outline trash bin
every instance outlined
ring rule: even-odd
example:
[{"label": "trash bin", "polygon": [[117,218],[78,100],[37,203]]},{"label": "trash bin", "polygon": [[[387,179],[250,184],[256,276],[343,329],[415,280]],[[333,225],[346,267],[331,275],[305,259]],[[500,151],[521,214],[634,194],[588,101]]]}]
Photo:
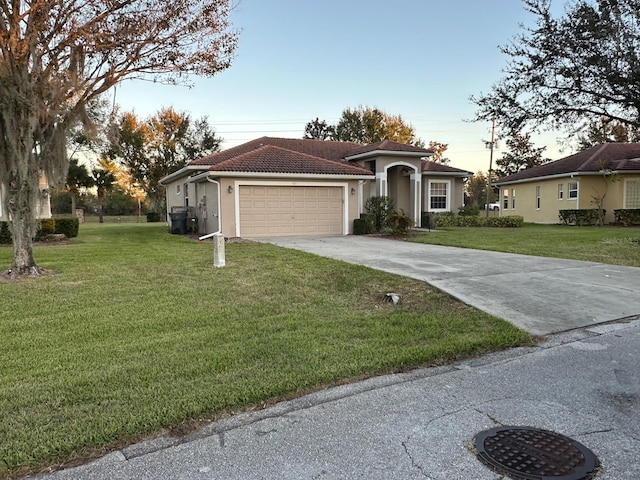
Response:
[{"label": "trash bin", "polygon": [[172,212],[168,215],[170,215],[171,225],[171,234],[185,235],[187,232],[187,211],[182,211],[180,212]]}]

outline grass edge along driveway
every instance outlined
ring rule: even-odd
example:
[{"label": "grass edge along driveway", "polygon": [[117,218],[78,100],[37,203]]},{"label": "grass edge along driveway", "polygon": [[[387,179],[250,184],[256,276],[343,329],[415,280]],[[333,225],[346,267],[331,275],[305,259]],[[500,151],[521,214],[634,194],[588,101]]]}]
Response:
[{"label": "grass edge along driveway", "polygon": [[[35,280],[0,284],[0,460],[0,478],[8,478],[75,461],[83,461],[138,440],[232,412],[364,377],[449,362],[457,359],[532,342],[528,335],[510,324],[458,302],[421,282],[272,245],[248,242],[227,243],[227,267],[212,268],[212,245],[166,234],[166,226],[156,224],[82,225],[79,237],[65,244],[35,247],[35,257],[41,267],[61,273]],[[395,305],[382,301],[386,292],[400,293],[402,303]],[[0,263],[10,264],[11,247],[0,248]]]}]

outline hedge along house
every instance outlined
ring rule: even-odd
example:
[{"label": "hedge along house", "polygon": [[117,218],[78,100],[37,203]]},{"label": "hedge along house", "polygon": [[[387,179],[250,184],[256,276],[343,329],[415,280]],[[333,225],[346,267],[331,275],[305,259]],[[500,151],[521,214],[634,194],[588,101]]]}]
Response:
[{"label": "hedge along house", "polygon": [[559,210],[592,209],[598,208],[595,199],[604,196],[603,207],[606,211],[605,222],[614,221],[614,209],[640,209],[640,143],[607,143],[592,147],[559,160],[524,170],[500,179],[496,184],[500,189],[501,215],[521,215],[525,222],[553,224],[559,223]]},{"label": "hedge along house", "polygon": [[453,211],[463,205],[464,180],[473,173],[428,161],[433,151],[387,140],[366,146],[348,142],[263,137],[199,159],[161,180],[167,191],[167,212],[186,210],[197,225],[197,234],[205,235],[220,231],[225,237],[242,237],[253,238],[274,236],[329,235],[345,235],[353,232],[353,221],[363,213],[366,202],[371,196],[389,196],[419,224],[422,211]]},{"label": "hedge along house", "polygon": [[[36,211],[36,219],[52,218],[49,186],[46,177],[42,174],[39,181],[39,192],[35,207]],[[6,192],[7,194],[7,186],[0,183],[0,221],[10,221],[10,215],[8,210]]]}]

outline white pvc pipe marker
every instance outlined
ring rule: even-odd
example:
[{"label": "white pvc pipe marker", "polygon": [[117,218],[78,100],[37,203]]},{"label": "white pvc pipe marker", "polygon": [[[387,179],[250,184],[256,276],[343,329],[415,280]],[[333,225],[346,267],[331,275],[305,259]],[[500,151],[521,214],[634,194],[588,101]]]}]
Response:
[{"label": "white pvc pipe marker", "polygon": [[214,267],[225,267],[225,246],[224,237],[221,233],[217,233],[213,235],[214,255]]}]

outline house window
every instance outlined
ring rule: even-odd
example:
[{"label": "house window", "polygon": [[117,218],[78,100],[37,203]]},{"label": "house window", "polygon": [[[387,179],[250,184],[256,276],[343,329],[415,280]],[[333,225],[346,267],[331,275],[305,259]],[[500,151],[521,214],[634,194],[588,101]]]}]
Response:
[{"label": "house window", "polygon": [[176,195],[180,195],[181,193],[181,186],[178,182],[178,184],[176,184]]},{"label": "house window", "polygon": [[515,209],[516,204],[515,203],[515,189],[512,189],[511,192],[511,208],[514,209]]},{"label": "house window", "polygon": [[509,207],[509,189],[504,189],[503,192],[503,209],[508,209]]},{"label": "house window", "polygon": [[624,208],[629,209],[640,209],[640,180],[626,180],[625,187]]},{"label": "house window", "polygon": [[449,207],[449,182],[445,182],[429,181],[429,207],[430,211],[448,211]]},{"label": "house window", "polygon": [[578,197],[578,183],[576,182],[572,182],[568,183],[568,198],[571,199],[577,199]]},{"label": "house window", "polygon": [[536,209],[540,209],[541,207],[541,199],[540,186],[536,186]]},{"label": "house window", "polygon": [[189,197],[188,185],[186,182],[183,187],[184,193],[184,206],[188,206],[189,204],[189,200],[188,195]]},{"label": "house window", "polygon": [[558,200],[563,200],[564,196],[563,185],[562,183],[560,184],[558,184]]}]

